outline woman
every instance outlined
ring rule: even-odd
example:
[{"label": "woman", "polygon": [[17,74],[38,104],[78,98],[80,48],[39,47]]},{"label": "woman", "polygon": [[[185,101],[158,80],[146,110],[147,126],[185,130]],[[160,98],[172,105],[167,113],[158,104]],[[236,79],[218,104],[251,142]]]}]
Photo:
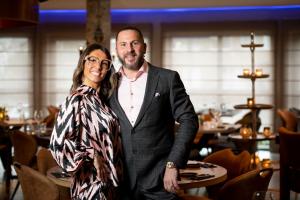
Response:
[{"label": "woman", "polygon": [[81,55],[76,69],[73,76],[73,84],[71,89],[71,93],[66,99],[59,112],[55,126],[51,137],[50,148],[52,154],[59,165],[66,171],[73,175],[73,181],[71,187],[71,195],[72,199],[117,199],[117,189],[122,172],[121,149],[119,130],[119,124],[115,115],[105,104],[107,99],[116,85],[116,81],[112,81],[113,68],[110,54],[107,49],[98,44],[92,44],[86,48]]}]

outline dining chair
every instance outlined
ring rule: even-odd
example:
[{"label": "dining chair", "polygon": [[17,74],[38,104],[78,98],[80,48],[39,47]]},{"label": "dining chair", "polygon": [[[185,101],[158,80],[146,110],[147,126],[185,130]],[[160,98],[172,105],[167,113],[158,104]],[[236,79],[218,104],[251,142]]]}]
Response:
[{"label": "dining chair", "polygon": [[43,147],[41,147],[37,153],[37,168],[39,172],[45,175],[46,175],[47,171],[51,168],[58,165],[54,159],[50,151],[47,149]]},{"label": "dining chair", "polygon": [[[36,155],[38,147],[37,143],[34,137],[31,135],[26,134],[26,133],[19,130],[14,130],[10,135],[11,142],[14,149],[13,161],[16,162],[20,163],[20,164],[36,168]],[[20,182],[18,181],[16,186],[12,194],[11,199],[13,199],[19,187]]]},{"label": "dining chair", "polygon": [[292,112],[287,110],[288,109],[277,109],[277,113],[279,116],[281,120],[282,124],[282,126],[286,128],[291,131],[297,131],[297,119],[295,113]]},{"label": "dining chair", "polygon": [[20,181],[23,194],[24,200],[59,200],[59,191],[56,185],[43,174],[28,166],[20,164],[21,163],[14,162],[14,167]]},{"label": "dining chair", "polygon": [[296,132],[292,131],[285,127],[280,127],[278,130],[279,134],[280,148],[279,147],[280,161],[280,195],[281,199],[290,199],[290,190],[300,194],[300,159],[299,155],[300,147],[300,132]]},{"label": "dining chair", "polygon": [[251,167],[251,156],[249,152],[247,151],[243,151],[237,155],[234,154],[230,148],[228,148],[213,153],[203,159],[203,162],[206,162],[222,166],[223,167],[227,170],[227,178],[225,182],[215,185],[206,187],[208,195],[211,198],[215,198],[218,192],[223,185],[228,181],[246,172],[250,171]]},{"label": "dining chair", "polygon": [[[37,168],[39,172],[45,175],[47,175],[47,171],[51,168],[59,165],[57,163],[54,159],[51,153],[47,148],[41,147],[38,152],[37,155]],[[66,200],[70,200],[71,199],[70,188],[57,185],[57,187],[59,191],[59,195],[60,199]]]},{"label": "dining chair", "polygon": [[[241,119],[234,123],[237,124],[241,124],[243,128],[244,127],[248,127],[253,129],[253,122],[252,113],[251,111],[247,113],[241,118]],[[259,116],[261,109],[258,109],[256,113],[256,120],[257,118],[256,125],[256,131],[258,131],[261,125],[261,120]]]},{"label": "dining chair", "polygon": [[47,109],[49,113],[49,115],[48,116],[44,118],[43,123],[46,123],[46,126],[49,128],[53,128],[53,125],[54,127],[56,117],[59,111],[59,108],[55,106],[51,105],[49,105],[48,107],[47,105]]},{"label": "dining chair", "polygon": [[217,200],[249,200],[253,199],[253,195],[258,191],[267,191],[268,189],[269,183],[273,173],[273,169],[271,168],[267,168],[260,170],[261,169],[256,169],[245,173],[230,180],[223,185],[218,194]]}]

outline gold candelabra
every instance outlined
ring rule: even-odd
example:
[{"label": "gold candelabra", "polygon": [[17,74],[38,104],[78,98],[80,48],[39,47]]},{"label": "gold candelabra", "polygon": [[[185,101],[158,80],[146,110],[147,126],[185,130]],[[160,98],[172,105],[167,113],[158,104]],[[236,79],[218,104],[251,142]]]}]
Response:
[{"label": "gold candelabra", "polygon": [[252,84],[252,93],[251,98],[247,98],[247,104],[242,104],[234,106],[235,109],[250,109],[252,114],[252,138],[256,138],[258,132],[257,131],[257,115],[258,110],[263,109],[271,109],[273,105],[263,104],[259,104],[256,102],[255,91],[255,83],[256,79],[263,78],[268,78],[269,76],[268,74],[264,74],[262,70],[262,69],[255,68],[255,57],[254,53],[256,48],[261,47],[263,47],[263,44],[256,44],[254,41],[254,35],[253,31],[250,35],[251,40],[249,44],[242,44],[241,46],[244,48],[250,48],[251,54],[251,71],[248,69],[243,69],[243,73],[242,75],[238,75],[238,78],[241,78],[250,79]]}]

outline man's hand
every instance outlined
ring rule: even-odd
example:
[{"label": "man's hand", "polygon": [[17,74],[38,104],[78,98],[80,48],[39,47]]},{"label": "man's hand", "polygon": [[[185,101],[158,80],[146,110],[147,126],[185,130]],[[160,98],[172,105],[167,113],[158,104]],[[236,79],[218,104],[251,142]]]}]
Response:
[{"label": "man's hand", "polygon": [[178,179],[178,172],[177,168],[166,168],[164,176],[164,187],[166,191],[174,193],[175,193],[177,189],[178,190],[180,189],[179,187],[177,177]]}]

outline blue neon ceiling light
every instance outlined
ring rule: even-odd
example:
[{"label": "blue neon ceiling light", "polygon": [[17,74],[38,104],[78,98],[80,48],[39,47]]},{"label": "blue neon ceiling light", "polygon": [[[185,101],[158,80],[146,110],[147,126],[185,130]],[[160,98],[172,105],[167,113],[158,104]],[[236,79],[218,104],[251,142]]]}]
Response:
[{"label": "blue neon ceiling light", "polygon": [[[230,7],[232,6],[226,7],[217,7],[195,8],[168,8],[146,9],[113,9],[111,10],[112,14],[133,13],[166,13],[171,12],[169,13],[188,12],[197,12],[218,11],[230,11],[259,10],[268,10],[272,11],[281,10],[296,10],[300,9],[300,5],[282,5],[280,6],[244,6]],[[75,13],[82,14],[86,13],[86,10],[82,9],[72,10],[68,10],[64,9],[60,10],[43,10],[39,9],[40,14],[49,14],[62,13],[60,14]]]}]

